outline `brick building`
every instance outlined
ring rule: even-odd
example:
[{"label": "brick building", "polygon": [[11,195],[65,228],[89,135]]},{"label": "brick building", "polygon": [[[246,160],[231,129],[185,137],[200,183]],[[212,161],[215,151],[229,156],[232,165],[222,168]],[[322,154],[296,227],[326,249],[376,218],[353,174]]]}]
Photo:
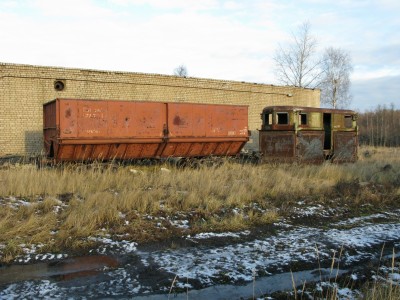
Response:
[{"label": "brick building", "polygon": [[0,63],[0,156],[11,154],[24,155],[31,155],[41,152],[43,143],[42,134],[43,119],[42,112],[42,104],[56,98],[101,99],[114,100],[209,103],[232,104],[243,104],[249,106],[249,130],[255,130],[260,128],[260,114],[263,107],[270,105],[293,105],[315,107],[320,107],[320,91],[286,86],[279,86],[222,80],[195,78],[183,78],[174,76],[128,72],[106,71],[25,65]]}]

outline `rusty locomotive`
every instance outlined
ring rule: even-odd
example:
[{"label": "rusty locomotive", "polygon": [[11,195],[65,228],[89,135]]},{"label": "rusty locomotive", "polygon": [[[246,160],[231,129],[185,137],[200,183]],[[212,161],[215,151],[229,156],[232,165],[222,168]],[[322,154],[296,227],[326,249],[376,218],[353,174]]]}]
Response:
[{"label": "rusty locomotive", "polygon": [[259,148],[264,161],[285,161],[290,162],[296,161],[310,163],[321,163],[326,160],[339,163],[350,162],[354,162],[357,160],[358,138],[357,115],[353,110],[346,110],[304,107],[281,106],[265,107],[261,115],[262,119],[262,126],[259,132]]},{"label": "rusty locomotive", "polygon": [[56,162],[81,161],[134,160],[151,158],[191,158],[231,156],[237,156],[245,149],[253,149],[253,153],[258,153],[263,161],[320,163],[327,159],[337,162],[354,162],[357,158],[357,128],[355,111],[303,107],[279,106],[265,107],[261,114],[262,124],[257,136],[258,145],[251,147],[248,142],[251,134],[248,128],[248,107],[243,105],[200,104],[190,103],[138,102],[97,100],[56,99],[43,105],[43,117],[44,147],[47,158]]}]

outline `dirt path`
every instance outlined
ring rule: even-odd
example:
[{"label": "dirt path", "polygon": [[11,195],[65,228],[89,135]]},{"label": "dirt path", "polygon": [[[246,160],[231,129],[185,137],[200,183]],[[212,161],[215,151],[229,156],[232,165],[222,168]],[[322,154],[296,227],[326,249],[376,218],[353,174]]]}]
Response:
[{"label": "dirt path", "polygon": [[[139,245],[109,241],[114,246],[97,249],[93,256],[70,258],[45,257],[45,261],[0,268],[0,299],[29,298],[65,299],[69,297],[78,298],[125,298],[140,297],[148,299],[166,299],[173,294],[179,299],[229,299],[250,298],[279,291],[292,289],[292,275],[296,285],[301,285],[305,282],[331,282],[345,276],[349,285],[355,285],[365,279],[365,274],[373,268],[385,273],[383,262],[379,259],[381,255],[390,257],[393,252],[399,257],[400,235],[400,210],[375,214],[357,218],[351,218],[336,222],[315,213],[318,207],[298,212],[301,218],[293,217],[272,226],[236,233],[216,234],[212,233],[187,236],[171,241],[157,244]],[[397,267],[392,274],[400,272]]]}]

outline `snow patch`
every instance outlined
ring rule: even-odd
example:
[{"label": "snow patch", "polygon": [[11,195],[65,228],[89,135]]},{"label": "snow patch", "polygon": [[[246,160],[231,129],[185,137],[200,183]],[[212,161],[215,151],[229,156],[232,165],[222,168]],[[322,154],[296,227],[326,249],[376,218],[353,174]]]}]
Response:
[{"label": "snow patch", "polygon": [[234,232],[216,233],[211,233],[213,232],[205,233],[201,233],[197,234],[192,237],[189,235],[186,237],[192,239],[197,239],[202,240],[200,239],[219,238],[229,237],[232,238],[238,238],[244,235],[249,235],[250,233],[250,231],[242,231],[244,232],[232,233]]}]

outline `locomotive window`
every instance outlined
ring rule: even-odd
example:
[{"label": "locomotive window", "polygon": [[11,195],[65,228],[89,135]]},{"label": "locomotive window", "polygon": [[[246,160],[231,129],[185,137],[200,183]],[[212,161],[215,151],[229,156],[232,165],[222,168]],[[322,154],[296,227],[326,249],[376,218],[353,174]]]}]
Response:
[{"label": "locomotive window", "polygon": [[277,115],[277,124],[284,125],[290,124],[289,123],[289,118],[288,113],[284,112],[278,112]]},{"label": "locomotive window", "polygon": [[265,114],[264,115],[264,124],[267,125],[272,125],[272,115],[271,113],[267,113]]},{"label": "locomotive window", "polygon": [[307,114],[305,113],[300,113],[299,116],[299,125],[307,125]]},{"label": "locomotive window", "polygon": [[352,128],[353,124],[352,122],[353,120],[353,116],[351,115],[345,115],[344,118],[344,122],[345,128]]}]

